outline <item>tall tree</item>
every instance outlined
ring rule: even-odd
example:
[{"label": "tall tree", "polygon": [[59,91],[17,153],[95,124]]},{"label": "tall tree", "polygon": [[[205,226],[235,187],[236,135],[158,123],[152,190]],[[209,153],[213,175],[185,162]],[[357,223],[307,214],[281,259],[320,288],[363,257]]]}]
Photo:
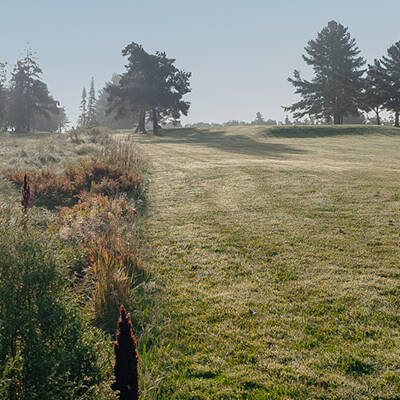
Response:
[{"label": "tall tree", "polygon": [[262,112],[258,112],[257,111],[255,120],[250,123],[253,125],[265,125],[266,123],[266,122],[263,117],[261,113]]},{"label": "tall tree", "polygon": [[87,97],[86,88],[84,87],[82,91],[80,107],[80,113],[79,120],[78,122],[80,126],[87,126],[88,124],[87,104]]},{"label": "tall tree", "polygon": [[94,79],[92,76],[91,80],[89,94],[87,110],[87,125],[92,126],[97,125],[96,112],[96,94],[94,84]]},{"label": "tall tree", "polygon": [[400,109],[400,41],[398,41],[387,50],[387,55],[382,57],[380,60],[375,60],[374,68],[374,72],[379,82],[383,82],[383,90],[386,99],[384,104],[386,109],[395,113],[395,126],[400,127],[399,119]]},{"label": "tall tree", "polygon": [[51,113],[59,113],[58,103],[50,95],[46,84],[40,80],[42,72],[31,49],[28,47],[26,51],[26,56],[22,59],[17,61],[12,74],[10,92],[10,98],[8,112],[8,121],[11,127],[17,132],[30,132],[32,127],[32,123],[36,115],[42,115],[48,118]]},{"label": "tall tree", "polygon": [[285,111],[291,111],[296,119],[309,115],[320,119],[333,120],[335,124],[341,124],[345,116],[358,114],[359,103],[363,85],[362,76],[365,71],[362,68],[366,62],[359,56],[360,52],[354,39],[350,35],[347,28],[335,21],[331,21],[318,34],[316,39],[309,41],[305,48],[306,54],[302,56],[304,61],[314,69],[314,76],[311,81],[302,79],[298,70],[294,70],[294,77],[287,80],[296,88],[295,93],[302,96],[302,100],[289,107],[285,107]]},{"label": "tall tree", "polygon": [[183,96],[190,92],[190,73],[177,69],[175,65],[175,59],[168,58],[164,52],[157,52],[153,55],[146,52],[139,44],[133,42],[123,49],[122,54],[128,57],[128,63],[126,67],[126,72],[122,74],[118,85],[111,85],[106,88],[109,94],[109,109],[120,115],[126,114],[127,110],[139,113],[139,130],[145,132],[145,113],[150,110],[150,118],[153,123],[153,131],[155,135],[159,134],[159,118],[166,119],[179,120],[181,114],[187,115],[190,106],[189,102],[183,100]]},{"label": "tall tree", "polygon": [[131,129],[137,124],[138,120],[138,111],[134,112],[128,107],[125,115],[118,115],[116,111],[107,112],[108,106],[108,93],[106,89],[109,85],[118,85],[120,81],[121,77],[119,74],[113,74],[110,82],[107,82],[105,88],[98,91],[96,103],[96,113],[97,121],[99,125],[107,127],[111,129]]},{"label": "tall tree", "polygon": [[6,107],[7,103],[8,91],[6,85],[6,63],[0,63],[0,131],[5,128],[6,124]]},{"label": "tall tree", "polygon": [[375,64],[373,65],[368,65],[368,69],[367,76],[364,82],[364,88],[362,98],[361,96],[360,108],[368,113],[370,112],[374,112],[376,117],[376,121],[379,126],[381,122],[380,114],[384,107],[387,99],[387,91],[385,81],[385,74],[382,73],[381,68]]}]

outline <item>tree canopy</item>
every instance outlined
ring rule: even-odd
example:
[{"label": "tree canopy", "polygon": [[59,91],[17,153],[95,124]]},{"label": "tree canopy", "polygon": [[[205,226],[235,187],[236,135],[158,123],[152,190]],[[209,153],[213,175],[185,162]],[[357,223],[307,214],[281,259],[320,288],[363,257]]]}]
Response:
[{"label": "tree canopy", "polygon": [[40,80],[42,72],[34,55],[31,49],[28,48],[25,57],[17,62],[12,72],[7,114],[8,124],[10,128],[17,132],[30,132],[32,127],[35,116],[40,115],[49,118],[51,114],[56,114],[60,112],[59,103],[50,95],[46,84]]},{"label": "tree canopy", "polygon": [[108,93],[109,112],[115,112],[117,117],[136,112],[140,114],[138,129],[144,133],[146,112],[151,111],[150,118],[153,123],[153,134],[159,134],[159,121],[163,118],[178,121],[181,115],[187,115],[190,106],[189,102],[183,100],[183,96],[190,92],[190,81],[191,73],[180,70],[174,65],[176,60],[167,57],[165,52],[147,53],[140,44],[132,42],[123,49],[122,54],[128,58],[128,63],[125,67],[127,71],[122,74],[118,84],[110,84],[106,89]]},{"label": "tree canopy", "polygon": [[288,79],[296,89],[295,93],[301,95],[303,99],[289,107],[285,107],[286,111],[292,112],[295,118],[301,118],[307,115],[328,121],[333,120],[335,124],[341,124],[345,116],[358,114],[359,102],[362,92],[363,84],[362,77],[364,73],[363,67],[365,63],[364,59],[359,56],[360,52],[354,39],[350,35],[347,28],[335,21],[331,21],[318,34],[316,40],[311,40],[305,48],[306,54],[302,56],[304,61],[313,68],[314,76],[310,82],[302,78],[299,71],[295,69],[293,78]]}]

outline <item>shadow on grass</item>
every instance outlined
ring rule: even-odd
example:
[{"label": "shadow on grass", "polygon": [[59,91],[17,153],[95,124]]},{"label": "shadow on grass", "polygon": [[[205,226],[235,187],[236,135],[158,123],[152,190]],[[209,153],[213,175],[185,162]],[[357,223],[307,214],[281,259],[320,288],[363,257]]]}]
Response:
[{"label": "shadow on grass", "polygon": [[382,135],[400,135],[400,129],[389,126],[377,126],[355,125],[325,126],[278,126],[270,128],[266,128],[261,134],[261,136],[266,137],[297,138],[311,138],[324,137],[347,136],[361,136],[381,134]]},{"label": "shadow on grass", "polygon": [[251,136],[236,134],[227,134],[227,130],[210,130],[188,129],[177,129],[175,130],[162,130],[162,137],[152,136],[152,143],[163,143],[190,144],[211,147],[227,152],[253,156],[279,156],[279,154],[300,154],[308,152],[290,145],[275,143],[267,143],[254,140]]}]

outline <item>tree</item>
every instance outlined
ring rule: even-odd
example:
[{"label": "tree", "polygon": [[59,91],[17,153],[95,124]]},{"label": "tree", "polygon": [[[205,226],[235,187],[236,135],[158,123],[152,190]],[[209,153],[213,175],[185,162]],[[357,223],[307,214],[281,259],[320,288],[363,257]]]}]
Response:
[{"label": "tree", "polygon": [[6,107],[7,103],[8,91],[6,85],[6,63],[0,63],[0,132],[4,127],[5,129],[6,121]]},{"label": "tree", "polygon": [[257,111],[256,116],[255,120],[250,124],[255,125],[265,125],[265,121],[261,113],[262,112],[258,112]]},{"label": "tree", "polygon": [[383,85],[382,89],[385,97],[384,105],[386,109],[395,113],[395,126],[399,128],[400,98],[400,41],[398,41],[387,50],[387,56],[383,56],[380,60],[375,60],[374,67],[374,74],[377,81]]},{"label": "tree", "polygon": [[118,115],[116,111],[107,112],[108,106],[108,93],[106,89],[109,85],[118,85],[120,81],[121,76],[117,74],[113,74],[111,81],[106,84],[105,88],[99,90],[96,103],[96,115],[97,121],[99,125],[107,127],[111,129],[131,129],[137,124],[138,120],[138,112],[132,111],[128,108],[126,115]]},{"label": "tree", "polygon": [[87,102],[87,97],[86,88],[84,87],[82,91],[80,107],[80,113],[79,120],[78,122],[80,126],[87,126],[88,124]]},{"label": "tree", "polygon": [[381,72],[379,67],[376,64],[372,65],[368,65],[368,69],[367,76],[364,82],[364,88],[363,93],[360,104],[360,108],[368,114],[370,112],[374,112],[376,116],[376,121],[378,125],[382,125],[381,124],[380,112],[383,110],[385,102],[387,98],[387,91],[385,88],[385,76]]},{"label": "tree", "polygon": [[304,61],[314,69],[314,76],[311,81],[302,79],[298,70],[294,70],[294,77],[287,80],[296,88],[295,93],[302,96],[302,100],[289,107],[285,107],[285,111],[291,111],[296,120],[307,115],[329,121],[333,120],[335,124],[341,124],[345,116],[358,114],[359,103],[363,85],[362,77],[365,72],[362,68],[365,63],[363,58],[359,56],[360,51],[356,45],[355,39],[351,37],[348,28],[334,21],[330,21],[318,34],[316,39],[309,41],[305,49],[306,53],[303,57]]},{"label": "tree", "polygon": [[61,108],[59,108],[57,113],[50,113],[48,117],[45,117],[41,115],[36,115],[33,120],[32,127],[34,130],[48,132],[62,132],[66,127],[69,123],[68,119],[65,112],[65,110],[62,106]]},{"label": "tree", "polygon": [[8,124],[17,132],[30,132],[32,128],[32,124],[35,116],[40,115],[47,117],[52,113],[59,113],[58,104],[50,95],[46,84],[39,79],[42,72],[31,49],[28,47],[26,51],[26,56],[21,60],[17,61],[12,74],[10,92],[10,98],[8,110]]},{"label": "tree", "polygon": [[88,103],[87,110],[87,124],[88,126],[92,126],[97,125],[96,114],[96,96],[94,84],[94,79],[92,76],[90,86]]},{"label": "tree", "polygon": [[179,70],[174,66],[175,60],[168,58],[164,52],[157,52],[152,55],[147,53],[139,44],[133,42],[123,49],[122,54],[128,57],[127,71],[122,74],[118,85],[109,85],[106,89],[109,95],[109,112],[115,111],[119,117],[136,111],[139,115],[138,131],[145,132],[145,124],[146,112],[150,110],[150,119],[153,123],[153,132],[156,136],[159,132],[159,118],[179,120],[181,114],[187,115],[191,103],[182,99],[184,95],[191,91],[189,81],[191,73]]}]

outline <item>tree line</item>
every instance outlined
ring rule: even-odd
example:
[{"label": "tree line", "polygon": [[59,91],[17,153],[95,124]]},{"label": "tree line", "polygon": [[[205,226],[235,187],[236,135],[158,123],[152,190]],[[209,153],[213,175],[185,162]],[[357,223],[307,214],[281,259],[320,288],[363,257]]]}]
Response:
[{"label": "tree line", "polygon": [[[133,128],[137,123],[137,131],[146,133],[146,123],[151,121],[154,135],[160,134],[161,124],[169,123],[179,125],[181,115],[187,115],[191,104],[182,97],[191,91],[190,84],[191,73],[178,69],[175,65],[175,59],[167,57],[166,53],[158,51],[153,54],[146,52],[141,45],[132,42],[122,50],[122,55],[127,57],[126,71],[120,74],[114,74],[110,82],[96,95],[93,78],[91,79],[89,93],[83,88],[80,105],[79,126],[88,126],[103,125],[114,129]],[[11,74],[11,78],[7,82],[7,63],[0,63],[0,130],[22,133],[35,130],[52,131],[61,131],[68,123],[64,108],[50,95],[47,85],[41,79],[42,71],[32,50],[28,47],[25,56],[17,62]]]},{"label": "tree line", "polygon": [[400,102],[400,41],[395,43],[387,50],[387,54],[376,60],[365,68],[366,62],[364,58],[360,56],[361,52],[357,46],[356,41],[349,33],[348,28],[335,21],[331,21],[318,33],[317,38],[308,42],[303,59],[313,70],[313,78],[309,80],[303,79],[299,71],[295,69],[293,77],[288,79],[295,89],[295,93],[301,95],[301,100],[290,106],[284,107],[285,111],[292,113],[295,119],[299,120],[307,116],[326,123],[342,124],[347,116],[358,116],[361,112],[374,113],[377,125],[381,125],[381,113],[385,110],[394,114],[394,125],[399,128]]}]

